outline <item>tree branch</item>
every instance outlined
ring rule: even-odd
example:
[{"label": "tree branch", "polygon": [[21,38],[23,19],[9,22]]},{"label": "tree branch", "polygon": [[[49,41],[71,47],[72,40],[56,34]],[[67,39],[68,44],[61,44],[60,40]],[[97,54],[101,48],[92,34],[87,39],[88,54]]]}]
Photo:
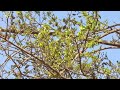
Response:
[{"label": "tree branch", "polygon": [[27,54],[33,57],[37,60],[41,62],[47,69],[48,67],[48,71],[49,69],[53,71],[51,72],[54,72],[58,75],[63,79],[67,79],[65,77],[61,76],[61,74],[50,66],[42,60],[40,60],[40,59],[29,52],[16,45],[8,40],[1,34],[0,33],[0,38],[4,39],[5,41],[16,47]]},{"label": "tree branch", "polygon": [[110,49],[119,49],[116,47],[104,47],[106,48],[102,48],[94,51],[92,52],[95,53],[103,50]]},{"label": "tree branch", "polygon": [[120,48],[120,44],[116,44],[110,43],[104,40],[102,41],[98,41],[98,43],[108,45],[113,46],[117,46],[115,47]]},{"label": "tree branch", "polygon": [[[24,33],[24,30],[21,30],[17,31],[14,29],[0,29],[0,32],[5,32],[17,34],[21,34]],[[32,31],[31,34],[39,34],[39,32],[37,31]],[[54,33],[55,32],[50,32],[49,35],[53,35]]]},{"label": "tree branch", "polygon": [[120,24],[116,24],[114,25],[108,26],[106,29],[112,28],[118,26],[120,26]]},{"label": "tree branch", "polygon": [[106,33],[99,38],[100,39],[110,34],[115,32],[120,31],[120,29],[114,29],[116,30],[112,30]]}]

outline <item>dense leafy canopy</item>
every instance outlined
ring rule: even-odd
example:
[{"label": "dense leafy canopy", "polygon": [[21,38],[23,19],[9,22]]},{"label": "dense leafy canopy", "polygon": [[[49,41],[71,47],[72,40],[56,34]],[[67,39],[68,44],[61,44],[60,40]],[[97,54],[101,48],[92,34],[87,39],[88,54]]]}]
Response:
[{"label": "dense leafy canopy", "polygon": [[[67,16],[61,19],[60,19],[51,11],[3,11],[2,14],[1,19],[5,24],[5,29],[2,25],[0,28],[0,58],[0,68],[0,78],[7,78],[26,79],[24,78],[30,79],[34,78],[35,79],[72,79],[95,79],[120,78],[120,64],[118,61],[115,65],[104,52],[100,52],[107,49],[114,49],[112,48],[120,49],[119,37],[120,33],[119,34],[120,29],[115,27],[120,25],[118,24],[111,26],[110,27],[106,21],[101,21],[101,17],[98,11],[74,11],[68,12]],[[114,33],[117,35],[117,39],[113,37],[113,40],[109,41],[104,41],[104,37]]]}]

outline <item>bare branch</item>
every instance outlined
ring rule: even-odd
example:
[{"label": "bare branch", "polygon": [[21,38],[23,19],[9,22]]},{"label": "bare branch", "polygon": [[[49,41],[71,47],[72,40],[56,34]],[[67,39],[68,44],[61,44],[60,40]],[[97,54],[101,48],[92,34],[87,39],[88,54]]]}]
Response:
[{"label": "bare branch", "polygon": [[117,44],[110,43],[104,40],[102,41],[98,41],[98,43],[108,45],[113,46],[117,46],[115,47],[120,48],[120,44],[116,43]]},{"label": "bare branch", "polygon": [[115,32],[120,31],[120,29],[114,29],[116,30],[112,30],[106,33],[99,38],[100,39],[110,34]]}]

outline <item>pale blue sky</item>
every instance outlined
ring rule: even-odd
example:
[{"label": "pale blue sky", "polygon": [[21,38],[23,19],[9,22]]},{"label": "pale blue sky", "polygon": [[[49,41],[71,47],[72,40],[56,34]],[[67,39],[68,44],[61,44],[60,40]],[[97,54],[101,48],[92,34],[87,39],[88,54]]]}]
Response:
[{"label": "pale blue sky", "polygon": [[[100,12],[101,16],[101,20],[106,20],[107,19],[110,25],[113,24],[115,23],[113,22],[120,23],[120,11],[102,11]],[[106,50],[106,51],[108,55],[109,59],[111,59],[113,62],[117,60],[120,61],[120,49],[113,49],[109,50]],[[55,11],[55,14],[60,18],[62,18],[66,16],[67,14],[66,15],[67,11]],[[5,24],[4,24],[1,22],[0,21],[0,26],[4,27]],[[108,40],[112,37],[109,36],[105,38],[107,39]],[[1,55],[0,54],[0,60],[5,58],[1,57]],[[1,12],[0,14],[1,16]]]}]

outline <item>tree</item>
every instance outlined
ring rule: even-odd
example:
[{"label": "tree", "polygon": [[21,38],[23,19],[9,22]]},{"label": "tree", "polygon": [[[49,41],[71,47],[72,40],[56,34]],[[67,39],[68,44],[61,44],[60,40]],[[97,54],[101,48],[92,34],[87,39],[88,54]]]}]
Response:
[{"label": "tree", "polygon": [[[0,74],[0,78],[14,78],[19,79],[17,78],[23,79],[27,78],[28,79],[32,78],[37,79],[76,79],[80,78],[91,79],[95,79],[106,78],[104,79],[120,78],[120,62],[117,62],[117,64],[112,63],[109,59],[106,54],[101,52],[102,51],[108,49],[112,49],[114,48],[119,49],[120,47],[119,37],[120,33],[120,29],[115,27],[120,25],[120,24],[116,24],[111,26],[110,27],[106,21],[100,21],[101,17],[98,11],[81,11],[69,12],[66,18],[60,19],[51,11],[3,11],[1,18],[5,23],[6,27],[5,28],[1,27],[0,32],[0,54],[3,58],[1,65]],[[104,37],[114,33],[116,34],[118,39],[114,39],[110,41],[104,40]]]}]

